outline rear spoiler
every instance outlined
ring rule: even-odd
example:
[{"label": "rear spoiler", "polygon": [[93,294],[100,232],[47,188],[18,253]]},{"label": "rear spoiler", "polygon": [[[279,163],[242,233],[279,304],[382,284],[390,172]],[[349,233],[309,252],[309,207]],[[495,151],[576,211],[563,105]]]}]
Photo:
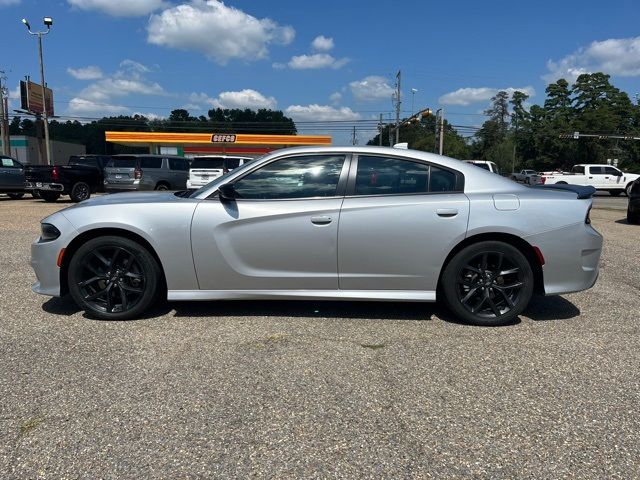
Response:
[{"label": "rear spoiler", "polygon": [[531,188],[542,189],[551,189],[567,191],[572,192],[576,194],[578,199],[585,199],[590,198],[596,193],[596,189],[592,186],[586,186],[567,184],[538,184],[531,187]]}]

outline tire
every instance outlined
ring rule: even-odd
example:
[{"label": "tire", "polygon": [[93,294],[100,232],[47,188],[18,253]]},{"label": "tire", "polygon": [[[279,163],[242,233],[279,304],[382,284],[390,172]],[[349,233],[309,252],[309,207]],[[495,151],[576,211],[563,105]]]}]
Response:
[{"label": "tire", "polygon": [[162,191],[170,190],[169,189],[169,185],[165,183],[158,183],[155,188],[155,190]]},{"label": "tire", "polygon": [[[497,241],[484,241],[465,247],[452,258],[445,268],[441,281],[441,285],[446,304],[456,317],[470,324],[482,326],[497,326],[510,323],[526,308],[533,294],[534,280],[532,269],[526,257],[516,248],[506,243]],[[504,288],[511,284],[513,288]]]},{"label": "tire", "polygon": [[24,193],[20,192],[16,192],[18,193],[7,193],[8,197],[14,200],[18,200],[22,198],[24,195]]},{"label": "tire", "polygon": [[611,196],[617,197],[618,196],[622,193],[622,190],[610,190],[609,192]]},{"label": "tire", "polygon": [[557,182],[556,183],[556,184],[561,185],[565,185],[568,183],[564,181],[559,181]]},{"label": "tire", "polygon": [[626,185],[625,189],[625,193],[627,197],[630,197],[631,192],[633,185],[634,182],[630,182],[630,183]]},{"label": "tire", "polygon": [[72,188],[69,195],[72,201],[76,203],[89,199],[91,195],[91,191],[89,185],[84,182],[77,182]]},{"label": "tire", "polygon": [[41,198],[46,202],[56,202],[60,197],[60,193],[56,192],[44,191],[40,191],[39,196]]},{"label": "tire", "polygon": [[161,284],[161,270],[153,255],[144,247],[138,243],[127,238],[115,236],[105,236],[92,239],[82,245],[70,260],[68,271],[68,280],[69,290],[76,303],[91,317],[106,320],[125,320],[137,318],[150,307],[156,298]]},{"label": "tire", "polygon": [[632,213],[628,208],[627,213],[627,223],[632,224],[640,224],[640,214],[638,213]]}]

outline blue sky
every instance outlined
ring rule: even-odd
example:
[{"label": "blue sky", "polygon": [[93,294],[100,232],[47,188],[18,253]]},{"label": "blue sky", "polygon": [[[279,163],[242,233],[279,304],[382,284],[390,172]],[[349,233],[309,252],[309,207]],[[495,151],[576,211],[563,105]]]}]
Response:
[{"label": "blue sky", "polygon": [[[416,88],[415,109],[444,107],[452,124],[481,125],[482,112],[497,89],[518,88],[531,93],[530,103],[543,103],[546,84],[560,76],[570,79],[581,72],[602,70],[612,75],[613,83],[632,95],[640,90],[640,1],[616,0],[605,5],[591,0],[522,2],[462,0],[454,2],[417,1],[355,1],[231,0],[224,3],[212,0],[0,0],[0,24],[3,34],[0,70],[5,70],[14,98],[18,81],[28,74],[39,82],[36,39],[29,37],[20,19],[26,16],[34,29],[41,27],[44,14],[55,18],[52,32],[44,41],[47,82],[54,89],[57,115],[87,119],[106,115],[140,113],[150,116],[166,116],[172,108],[188,107],[192,114],[204,114],[211,106],[280,108],[297,121],[370,119],[391,112],[391,95],[397,69],[402,69],[404,112],[411,111],[411,88]],[[349,137],[344,134],[335,136],[336,143],[344,143]],[[360,131],[360,141],[366,141],[371,132]],[[310,127],[302,133],[323,133]]]}]

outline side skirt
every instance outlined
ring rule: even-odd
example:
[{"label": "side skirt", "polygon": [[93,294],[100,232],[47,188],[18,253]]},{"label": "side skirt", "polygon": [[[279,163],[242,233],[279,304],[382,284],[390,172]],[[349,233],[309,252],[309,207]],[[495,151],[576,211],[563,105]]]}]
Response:
[{"label": "side skirt", "polygon": [[374,301],[403,301],[436,302],[436,291],[379,290],[246,290],[242,291],[234,290],[169,290],[166,298],[170,301],[186,301],[229,300],[280,300],[284,299],[299,300],[351,300]]}]

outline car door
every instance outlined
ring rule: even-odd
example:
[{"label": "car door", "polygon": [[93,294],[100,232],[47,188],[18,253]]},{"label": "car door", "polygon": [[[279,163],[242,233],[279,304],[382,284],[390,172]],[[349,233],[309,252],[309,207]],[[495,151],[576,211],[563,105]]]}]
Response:
[{"label": "car door", "polygon": [[605,178],[605,172],[604,167],[596,166],[588,166],[587,168],[588,172],[587,176],[588,184],[598,189],[606,189],[608,186],[608,182]]},{"label": "car door", "polygon": [[604,171],[605,179],[608,186],[613,187],[624,188],[623,181],[623,176],[621,171],[616,168],[611,166],[606,166],[608,167],[603,167]]},{"label": "car door", "polygon": [[464,179],[461,173],[424,162],[387,156],[359,155],[352,160],[347,191],[341,212],[338,239],[338,265],[340,290],[408,290],[435,291],[441,267],[452,247],[465,237],[469,212],[469,200],[463,192]]},{"label": "car door", "polygon": [[338,289],[337,262],[338,222],[348,170],[348,157],[344,154],[301,155],[281,157],[251,170],[232,183],[239,198],[232,200],[221,199],[217,194],[199,203],[192,220],[192,244],[194,261],[200,289],[205,290],[263,290]]}]

